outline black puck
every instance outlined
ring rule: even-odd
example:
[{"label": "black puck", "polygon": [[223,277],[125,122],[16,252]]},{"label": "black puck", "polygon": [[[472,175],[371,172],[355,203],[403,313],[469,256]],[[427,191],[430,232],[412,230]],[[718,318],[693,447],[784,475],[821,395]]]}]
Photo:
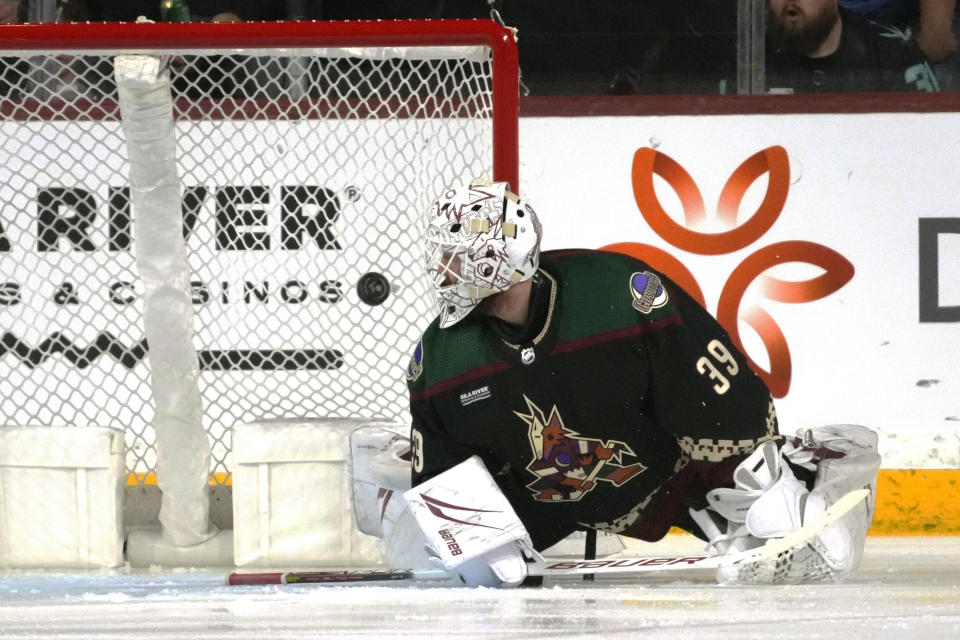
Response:
[{"label": "black puck", "polygon": [[381,304],[386,300],[389,295],[390,291],[389,283],[383,274],[376,272],[368,272],[361,276],[357,283],[357,292],[361,301],[371,306],[376,306]]}]

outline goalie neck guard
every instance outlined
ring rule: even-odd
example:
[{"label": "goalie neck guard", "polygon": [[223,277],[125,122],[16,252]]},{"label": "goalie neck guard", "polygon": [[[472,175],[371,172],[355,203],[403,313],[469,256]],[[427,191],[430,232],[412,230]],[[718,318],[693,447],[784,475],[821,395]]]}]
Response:
[{"label": "goalie neck guard", "polygon": [[506,182],[494,183],[474,183],[469,186],[449,189],[429,208],[426,237],[426,268],[436,294],[440,312],[440,328],[447,328],[462,320],[484,299],[531,278],[538,268],[541,227],[534,210],[510,190]]}]

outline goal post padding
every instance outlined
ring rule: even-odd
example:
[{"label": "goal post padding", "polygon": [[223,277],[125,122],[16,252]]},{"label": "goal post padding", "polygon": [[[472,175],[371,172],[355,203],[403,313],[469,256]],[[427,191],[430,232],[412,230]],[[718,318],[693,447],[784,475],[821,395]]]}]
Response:
[{"label": "goal post padding", "polygon": [[[179,202],[160,206],[182,229],[188,269],[181,290],[188,296],[203,430],[210,450],[209,483],[230,483],[229,434],[235,425],[290,416],[380,416],[403,422],[407,417],[403,374],[411,349],[436,310],[422,273],[419,216],[444,186],[480,177],[517,182],[517,55],[512,32],[489,21],[366,21],[346,23],[124,24],[6,25],[0,27],[0,264],[0,425],[97,425],[124,429],[126,475],[139,496],[157,474],[156,402],[150,379],[164,363],[144,328],[152,314],[145,302],[147,288],[138,269],[136,219],[147,206],[132,196],[129,144],[116,84],[116,56],[153,56],[171,77],[166,118],[172,110]],[[127,521],[148,521],[157,514],[128,505]],[[170,453],[201,462],[203,446]]]},{"label": "goal post padding", "polygon": [[162,496],[159,516],[164,542],[180,548],[204,543],[217,533],[209,521],[209,495],[206,487],[210,464],[210,444],[203,427],[198,354],[193,344],[194,322],[190,272],[181,216],[168,214],[180,210],[181,181],[178,172],[170,76],[162,56],[125,54],[114,57],[114,70],[121,113],[121,130],[126,143],[129,171],[130,202],[134,215],[135,268],[143,288],[143,328],[145,341],[153,347],[147,352],[154,414],[152,425],[156,440],[156,480]]}]

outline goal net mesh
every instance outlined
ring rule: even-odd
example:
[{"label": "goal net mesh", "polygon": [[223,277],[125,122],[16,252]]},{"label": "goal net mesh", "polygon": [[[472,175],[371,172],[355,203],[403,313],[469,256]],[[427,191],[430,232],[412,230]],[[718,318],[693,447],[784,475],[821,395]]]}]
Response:
[{"label": "goal net mesh", "polygon": [[[135,53],[166,56],[172,80],[181,212],[187,248],[205,427],[212,447],[211,476],[216,483],[228,483],[230,431],[234,425],[275,417],[368,416],[407,421],[404,370],[417,337],[436,312],[422,269],[419,217],[444,186],[492,176],[492,76],[489,48],[455,47],[443,51],[398,49],[150,50]],[[143,313],[143,285],[136,271],[131,198],[112,51],[64,50],[46,53],[1,51],[0,105],[0,424],[116,426],[125,430],[127,470],[132,481],[149,484],[157,459]]]}]

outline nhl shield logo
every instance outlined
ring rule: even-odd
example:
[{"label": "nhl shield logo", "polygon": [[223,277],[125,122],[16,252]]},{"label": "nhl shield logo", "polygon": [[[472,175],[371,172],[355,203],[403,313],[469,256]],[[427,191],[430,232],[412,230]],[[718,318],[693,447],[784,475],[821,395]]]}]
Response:
[{"label": "nhl shield logo", "polygon": [[653,309],[661,307],[667,304],[669,298],[658,276],[648,271],[632,273],[630,280],[630,288],[633,299],[633,307],[645,314],[650,313]]}]

